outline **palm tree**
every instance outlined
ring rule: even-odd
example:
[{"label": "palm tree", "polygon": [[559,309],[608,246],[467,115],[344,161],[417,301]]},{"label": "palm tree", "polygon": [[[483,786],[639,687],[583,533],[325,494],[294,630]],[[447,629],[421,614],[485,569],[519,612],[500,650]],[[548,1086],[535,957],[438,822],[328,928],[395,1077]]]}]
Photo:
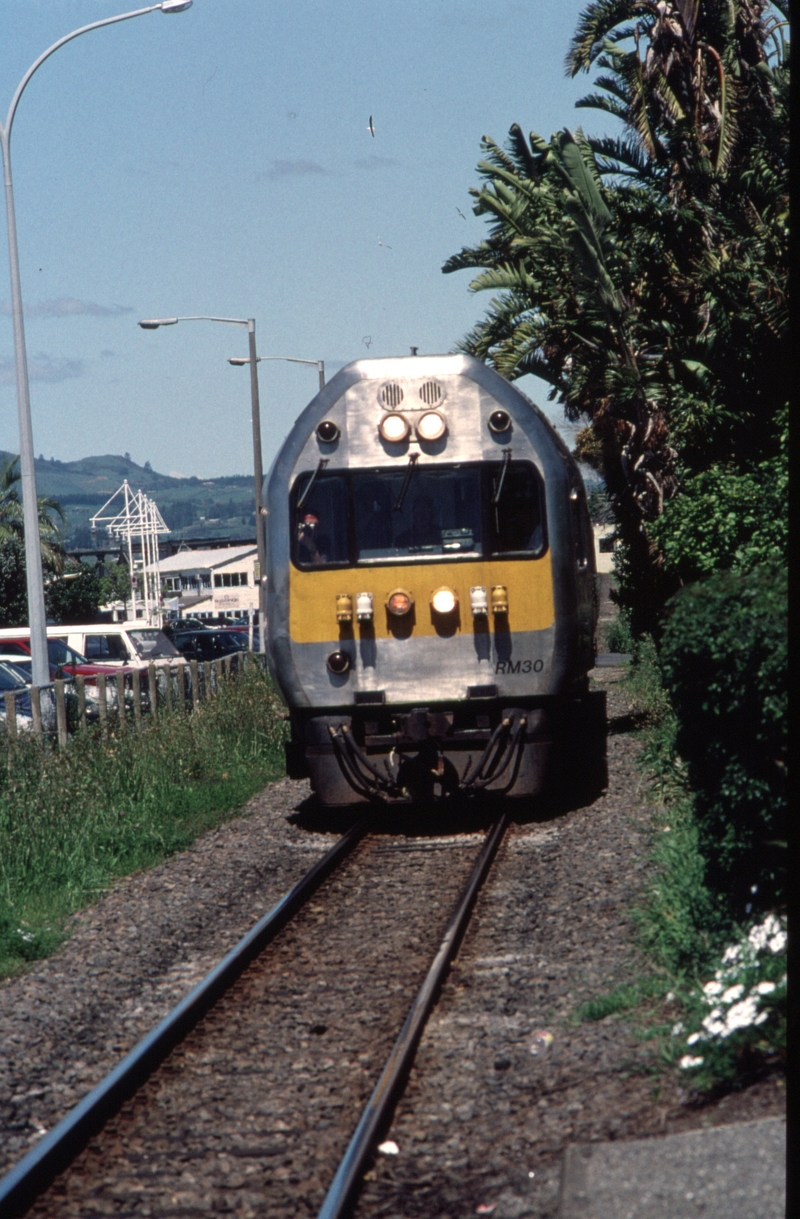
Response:
[{"label": "palm tree", "polygon": [[[10,541],[22,546],[24,542],[23,509],[19,493],[19,457],[9,456],[0,469],[0,544]],[[51,497],[39,496],[37,500],[39,528],[43,567],[54,574],[62,574],[64,562],[64,553],[60,527],[53,518],[54,514],[64,522],[64,512],[59,502]]]},{"label": "palm tree", "polygon": [[[471,290],[495,292],[485,316],[459,344],[511,379],[533,372],[547,381],[571,419],[588,419],[586,454],[598,453],[625,546],[630,602],[649,608],[650,623],[671,589],[661,576],[661,559],[648,524],[659,517],[686,475],[720,461],[744,463],[770,458],[778,438],[774,422],[788,395],[787,322],[788,239],[788,63],[779,23],[762,0],[731,0],[731,5],[705,0],[596,0],[582,15],[567,65],[573,73],[597,63],[608,72],[596,82],[601,91],[580,104],[609,111],[625,123],[621,139],[596,139],[564,130],[547,141],[512,126],[506,150],[485,137],[474,212],[489,219],[488,238],[448,260],[443,270],[476,269]],[[774,39],[779,53],[768,55],[769,40]],[[713,80],[707,65],[720,63]]]}]

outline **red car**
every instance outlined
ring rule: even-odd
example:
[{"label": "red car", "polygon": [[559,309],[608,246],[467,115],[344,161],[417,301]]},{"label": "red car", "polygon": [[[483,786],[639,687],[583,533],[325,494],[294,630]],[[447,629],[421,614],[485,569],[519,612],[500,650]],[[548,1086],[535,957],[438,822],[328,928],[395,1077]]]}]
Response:
[{"label": "red car", "polygon": [[[115,666],[99,664],[90,661],[70,647],[64,640],[50,637],[47,641],[51,680],[63,675],[74,677],[78,675],[84,676],[90,684],[96,684],[96,676],[104,672],[111,680],[117,672],[133,672],[128,668],[120,669]],[[0,644],[0,656],[25,666],[31,662],[30,639],[1,639]]]}]

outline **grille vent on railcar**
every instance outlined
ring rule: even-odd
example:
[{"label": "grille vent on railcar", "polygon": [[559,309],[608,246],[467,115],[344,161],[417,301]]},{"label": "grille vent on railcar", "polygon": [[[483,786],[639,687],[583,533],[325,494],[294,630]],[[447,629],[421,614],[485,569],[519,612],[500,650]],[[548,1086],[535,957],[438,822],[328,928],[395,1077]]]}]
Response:
[{"label": "grille vent on railcar", "polygon": [[426,405],[433,406],[442,398],[443,394],[442,386],[437,381],[425,381],[419,390],[419,396]]},{"label": "grille vent on railcar", "polygon": [[403,400],[404,396],[402,388],[396,383],[389,382],[383,385],[379,392],[379,400],[385,407],[394,408],[398,407]]}]

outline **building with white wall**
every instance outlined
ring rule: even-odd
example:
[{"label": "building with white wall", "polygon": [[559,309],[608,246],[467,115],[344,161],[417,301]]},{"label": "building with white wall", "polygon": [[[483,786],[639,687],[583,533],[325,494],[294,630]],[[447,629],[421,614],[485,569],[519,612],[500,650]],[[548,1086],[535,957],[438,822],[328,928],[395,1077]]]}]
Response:
[{"label": "building with white wall", "polygon": [[166,608],[183,616],[209,618],[221,615],[232,617],[247,617],[249,612],[258,609],[258,589],[255,577],[256,572],[257,550],[255,544],[244,545],[203,550],[186,549],[159,561],[162,597]]}]

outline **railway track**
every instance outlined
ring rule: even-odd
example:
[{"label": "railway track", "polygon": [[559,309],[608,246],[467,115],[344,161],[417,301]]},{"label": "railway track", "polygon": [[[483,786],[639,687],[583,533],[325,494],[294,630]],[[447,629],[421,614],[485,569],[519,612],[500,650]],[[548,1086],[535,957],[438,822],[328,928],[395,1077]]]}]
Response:
[{"label": "railway track", "polygon": [[21,1215],[188,1215],[222,1211],[235,1214],[312,1215],[333,1219],[347,1214],[405,1083],[424,1025],[468,922],[477,895],[507,826],[504,814],[486,834],[434,839],[370,834],[366,822],[354,827],[314,866],[166,1018],[0,1182],[0,1219]]}]

